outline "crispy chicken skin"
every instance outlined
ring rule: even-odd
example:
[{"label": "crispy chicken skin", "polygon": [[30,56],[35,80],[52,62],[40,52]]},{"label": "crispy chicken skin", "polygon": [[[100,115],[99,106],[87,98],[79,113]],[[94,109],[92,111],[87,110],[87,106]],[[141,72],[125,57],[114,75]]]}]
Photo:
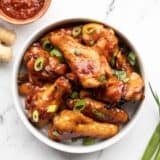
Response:
[{"label": "crispy chicken skin", "polygon": [[108,63],[104,57],[99,55],[95,50],[89,47],[83,45],[79,43],[74,39],[70,36],[66,34],[62,31],[64,30],[59,30],[55,32],[52,32],[50,39],[50,40],[54,46],[58,47],[63,53],[65,58],[69,65],[73,73],[75,73],[79,79],[84,88],[94,88],[99,86],[102,84],[98,81],[101,76],[108,75],[108,76],[112,74],[112,71]]},{"label": "crispy chicken skin", "polygon": [[[50,81],[54,79],[59,75],[61,75],[65,74],[67,69],[67,65],[62,63],[61,63],[59,59],[55,57],[51,57],[47,51],[43,50],[39,44],[34,44],[27,50],[24,56],[24,63],[25,63],[29,74],[29,78],[30,82],[34,83],[38,83],[39,80],[46,80]],[[45,58],[44,59],[43,69],[40,71],[35,71],[34,66],[36,60],[41,57]]]},{"label": "crispy chicken skin", "polygon": [[[81,113],[68,110],[64,110],[54,117],[53,122],[48,131],[48,134],[49,138],[50,138],[57,141],[61,141],[65,139],[75,138],[84,137],[91,137],[95,138],[104,139],[114,136],[118,131],[119,130],[118,126],[113,124],[107,123],[101,123],[97,122],[92,119],[87,117]],[[55,131],[56,131],[60,134],[59,135],[55,135],[54,132]]]},{"label": "crispy chicken skin", "polygon": [[[124,110],[117,108],[112,108],[108,109],[106,108],[106,104],[95,100],[90,98],[86,98],[82,99],[86,102],[85,108],[82,111],[83,114],[94,119],[102,122],[106,122],[113,123],[122,124],[127,122],[129,118],[128,119],[128,115]],[[81,99],[71,99],[67,101],[67,106],[71,109],[73,109],[77,101]]]},{"label": "crispy chicken skin", "polygon": [[57,109],[63,103],[62,98],[62,96],[66,93],[70,93],[71,91],[71,86],[68,80],[62,76],[61,75],[54,83],[54,84],[49,85],[51,84],[46,85],[38,90],[35,90],[29,94],[26,98],[26,108],[28,111],[28,116],[30,120],[34,123],[33,118],[33,113],[34,111],[38,111],[39,117],[39,121],[36,123],[35,124],[40,127],[42,127],[53,117],[54,113],[50,112],[48,112],[48,107],[53,105],[57,106]]}]

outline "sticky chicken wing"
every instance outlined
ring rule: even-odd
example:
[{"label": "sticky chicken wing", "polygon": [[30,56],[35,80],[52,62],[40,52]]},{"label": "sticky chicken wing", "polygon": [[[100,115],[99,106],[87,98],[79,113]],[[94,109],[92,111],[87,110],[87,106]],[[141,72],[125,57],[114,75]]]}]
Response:
[{"label": "sticky chicken wing", "polygon": [[41,46],[38,44],[34,44],[34,45],[30,47],[27,51],[24,56],[24,63],[26,64],[28,72],[29,72],[29,78],[30,82],[34,83],[38,83],[38,81],[42,80],[46,80],[50,81],[55,79],[58,75],[64,75],[67,69],[67,65],[63,63],[61,63],[59,59],[55,57],[51,57],[47,51],[43,50]]},{"label": "sticky chicken wing", "polygon": [[118,126],[108,123],[101,123],[97,122],[92,119],[85,116],[81,113],[67,110],[64,110],[54,117],[53,122],[48,131],[48,134],[49,138],[50,138],[57,141],[61,141],[65,139],[75,138],[86,137],[90,137],[94,138],[105,139],[113,136],[119,131]]},{"label": "sticky chicken wing", "polygon": [[122,98],[124,85],[122,81],[118,80],[118,78],[114,76],[111,77],[99,88],[95,90],[95,94],[98,99],[108,102],[115,103],[119,102]]},{"label": "sticky chicken wing", "polygon": [[54,83],[55,84],[47,84],[38,90],[35,90],[29,94],[26,98],[26,107],[28,111],[28,116],[31,121],[37,125],[37,126],[42,127],[53,117],[54,113],[58,110],[59,106],[63,103],[62,96],[66,93],[70,93],[71,91],[71,87],[68,81],[68,80],[63,77],[59,77]]},{"label": "sticky chicken wing", "polygon": [[63,52],[64,56],[70,67],[73,73],[75,73],[79,79],[84,88],[94,88],[100,86],[101,84],[99,80],[100,77],[106,75],[106,74],[111,75],[112,73],[112,71],[107,62],[103,56],[101,56],[93,49],[89,47],[83,45],[79,43],[70,36],[65,34],[66,33],[62,31],[64,30],[60,30],[56,32],[53,32],[50,39],[53,45],[57,47]]},{"label": "sticky chicken wing", "polygon": [[[117,108],[111,108],[107,109],[107,105],[106,104],[95,100],[90,98],[85,98],[83,99],[85,102],[85,107],[81,112],[85,115],[94,119],[102,122],[117,123],[122,123],[122,124],[127,122],[128,120],[128,115],[124,110]],[[67,101],[67,105],[69,108],[74,110],[75,107],[77,102],[81,100],[79,99],[71,99]]]}]

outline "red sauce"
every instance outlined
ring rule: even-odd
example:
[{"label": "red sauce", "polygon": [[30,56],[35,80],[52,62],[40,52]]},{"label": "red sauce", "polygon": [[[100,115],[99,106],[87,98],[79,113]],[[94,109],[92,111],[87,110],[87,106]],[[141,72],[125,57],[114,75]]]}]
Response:
[{"label": "red sauce", "polygon": [[16,19],[26,19],[30,18],[34,16],[39,12],[42,7],[43,7],[44,3],[45,0],[0,0],[0,7],[3,12],[8,16]]}]

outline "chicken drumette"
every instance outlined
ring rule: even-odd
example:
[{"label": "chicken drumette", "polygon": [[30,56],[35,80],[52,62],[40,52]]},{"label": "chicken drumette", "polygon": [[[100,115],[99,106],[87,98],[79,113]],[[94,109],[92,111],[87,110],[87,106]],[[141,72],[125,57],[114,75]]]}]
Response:
[{"label": "chicken drumette", "polygon": [[104,139],[114,136],[118,131],[119,130],[118,126],[113,124],[107,123],[101,123],[97,122],[92,119],[85,116],[81,113],[68,110],[64,110],[59,113],[59,114],[55,116],[53,120],[53,124],[49,127],[48,134],[49,138],[50,138],[57,141],[61,141],[72,138],[89,137],[95,138]]},{"label": "chicken drumette", "polygon": [[83,45],[77,42],[75,39],[68,35],[62,30],[58,30],[58,31],[53,32],[50,37],[50,40],[54,46],[58,47],[63,53],[65,58],[71,69],[73,73],[75,73],[79,79],[83,87],[88,88],[93,88],[97,87],[101,85],[101,83],[99,80],[101,77],[106,75],[109,76],[112,74],[112,71],[107,61],[103,55],[99,55],[99,53],[93,49],[89,47]]},{"label": "chicken drumette", "polygon": [[[85,102],[84,107],[81,111],[84,115],[88,116],[94,119],[102,122],[106,122],[113,123],[122,124],[127,122],[129,118],[128,119],[128,114],[123,110],[115,107],[113,108],[108,108],[107,110],[107,106],[106,104],[95,100],[90,98],[84,98],[83,101]],[[82,101],[79,99],[71,99],[67,101],[67,106],[71,109],[76,110],[76,104],[78,101]]]}]

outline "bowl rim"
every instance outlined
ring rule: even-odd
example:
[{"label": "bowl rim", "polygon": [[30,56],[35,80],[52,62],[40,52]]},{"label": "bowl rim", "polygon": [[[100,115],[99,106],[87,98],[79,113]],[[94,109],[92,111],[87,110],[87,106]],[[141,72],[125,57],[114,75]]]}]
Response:
[{"label": "bowl rim", "polygon": [[12,24],[22,25],[34,22],[35,21],[42,17],[47,11],[52,1],[53,0],[45,0],[43,7],[41,8],[39,12],[32,17],[25,19],[16,19],[11,17],[6,14],[0,9],[0,18],[3,19],[3,20],[8,22]]},{"label": "bowl rim", "polygon": [[141,72],[143,78],[145,83],[145,88],[144,93],[146,96],[146,79],[144,71],[144,68],[141,56],[133,44],[125,34],[115,28],[104,21],[100,20],[97,20],[89,18],[71,18],[67,19],[64,19],[52,22],[52,23],[44,25],[45,26],[40,27],[37,31],[33,32],[24,43],[24,44],[20,51],[21,54],[18,55],[15,60],[13,68],[12,81],[12,92],[14,103],[14,105],[18,113],[26,128],[38,139],[45,144],[57,150],[58,150],[70,153],[89,153],[101,150],[102,149],[106,148],[114,144],[123,138],[131,129],[135,124],[143,108],[144,101],[143,99],[139,107],[134,115],[128,124],[116,135],[115,136],[103,141],[93,145],[89,146],[72,146],[50,140],[49,138],[44,135],[29,122],[21,106],[17,87],[17,77],[20,64],[24,53],[30,44],[38,37],[39,37],[45,33],[53,27],[66,24],[78,22],[95,22],[104,24],[104,25],[112,28],[121,36],[127,40],[127,43],[133,48],[136,53],[138,57],[139,64]]}]

